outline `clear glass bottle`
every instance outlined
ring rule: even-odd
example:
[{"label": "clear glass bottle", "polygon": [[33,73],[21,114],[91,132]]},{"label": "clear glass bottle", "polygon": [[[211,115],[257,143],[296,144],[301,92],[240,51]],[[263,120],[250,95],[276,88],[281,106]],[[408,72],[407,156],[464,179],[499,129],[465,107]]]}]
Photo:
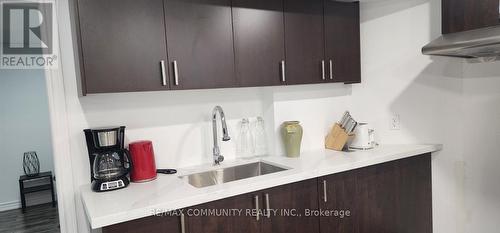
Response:
[{"label": "clear glass bottle", "polygon": [[253,128],[253,132],[255,147],[254,154],[257,156],[262,156],[267,154],[268,153],[267,148],[267,140],[265,130],[264,121],[262,117],[258,117],[255,123]]},{"label": "clear glass bottle", "polygon": [[244,117],[241,122],[240,131],[237,146],[237,156],[242,157],[248,157],[253,156],[254,152],[254,146],[253,137],[250,128],[250,123],[248,119]]}]

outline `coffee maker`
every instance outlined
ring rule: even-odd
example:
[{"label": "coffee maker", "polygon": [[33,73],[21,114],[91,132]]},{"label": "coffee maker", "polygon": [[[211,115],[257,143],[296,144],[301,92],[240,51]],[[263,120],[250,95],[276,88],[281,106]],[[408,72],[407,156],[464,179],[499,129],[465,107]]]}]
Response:
[{"label": "coffee maker", "polygon": [[129,185],[129,179],[127,176],[130,171],[130,158],[128,150],[124,148],[124,137],[125,129],[124,125],[119,127],[108,128],[86,129],[84,130],[90,159],[91,179],[91,189],[96,192],[101,192],[121,189]]}]

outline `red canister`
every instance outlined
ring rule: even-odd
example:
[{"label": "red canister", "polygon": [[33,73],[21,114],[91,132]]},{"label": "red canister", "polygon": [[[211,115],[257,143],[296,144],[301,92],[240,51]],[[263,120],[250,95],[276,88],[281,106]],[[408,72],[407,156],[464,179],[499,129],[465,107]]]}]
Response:
[{"label": "red canister", "polygon": [[130,176],[132,182],[145,182],[153,180],[157,177],[155,161],[153,146],[151,141],[143,140],[145,141],[136,141],[129,144],[129,148],[132,165]]}]

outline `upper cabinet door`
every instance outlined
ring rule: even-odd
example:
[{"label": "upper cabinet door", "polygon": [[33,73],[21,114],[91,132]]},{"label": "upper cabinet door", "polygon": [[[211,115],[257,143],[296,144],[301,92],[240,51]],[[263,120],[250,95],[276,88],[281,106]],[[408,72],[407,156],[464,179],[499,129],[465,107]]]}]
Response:
[{"label": "upper cabinet door", "polygon": [[329,0],[325,0],[325,38],[327,69],[327,78],[330,82],[361,83],[360,47],[360,32],[359,9],[359,2],[337,2]]},{"label": "upper cabinet door", "polygon": [[500,17],[499,10],[499,0],[442,0],[442,33],[445,34],[470,30],[486,27],[498,25]]},{"label": "upper cabinet door", "polygon": [[233,14],[234,36],[235,60],[236,73],[241,86],[262,86],[279,85],[282,81],[282,76],[280,63],[285,60],[284,43],[283,0],[233,0]]},{"label": "upper cabinet door", "polygon": [[81,62],[83,87],[84,94],[89,93],[100,93],[159,90],[168,89],[168,73],[165,66],[165,76],[162,76],[162,61],[167,61],[165,30],[162,0],[78,0],[80,35]]},{"label": "upper cabinet door", "polygon": [[194,89],[209,88],[232,87],[237,86],[236,79],[234,73],[234,60],[231,9],[231,0],[165,0],[165,10],[168,52],[169,56],[171,72],[172,89]]},{"label": "upper cabinet door", "polygon": [[323,0],[284,0],[285,16],[285,39],[286,61],[286,84],[299,84],[320,83],[326,81],[326,62],[324,59],[324,35],[323,12]]}]

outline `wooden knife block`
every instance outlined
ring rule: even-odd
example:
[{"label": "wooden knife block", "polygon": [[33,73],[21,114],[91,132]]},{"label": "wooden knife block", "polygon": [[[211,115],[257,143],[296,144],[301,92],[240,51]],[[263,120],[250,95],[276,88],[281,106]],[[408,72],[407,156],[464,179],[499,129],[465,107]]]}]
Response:
[{"label": "wooden knife block", "polygon": [[326,136],[325,141],[325,148],[338,151],[342,151],[346,144],[351,138],[355,136],[354,134],[347,134],[347,132],[337,123],[336,122],[329,134]]}]

